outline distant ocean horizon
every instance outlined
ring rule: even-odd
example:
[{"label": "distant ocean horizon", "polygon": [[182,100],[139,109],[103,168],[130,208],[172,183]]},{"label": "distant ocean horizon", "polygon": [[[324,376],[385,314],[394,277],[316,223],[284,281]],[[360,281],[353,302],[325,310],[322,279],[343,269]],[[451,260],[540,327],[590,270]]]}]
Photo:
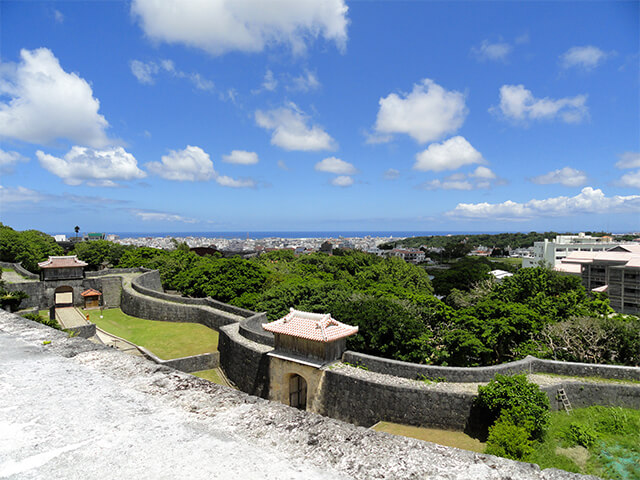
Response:
[{"label": "distant ocean horizon", "polygon": [[[492,231],[475,232],[463,231],[381,231],[373,230],[371,231],[253,231],[216,232],[214,231],[204,232],[103,232],[105,233],[118,235],[121,239],[126,238],[167,237],[194,237],[211,238],[240,239],[261,239],[275,237],[292,239],[296,238],[345,238],[364,237],[368,236],[373,237],[387,237],[402,238],[420,236],[472,235],[475,234],[495,234],[504,232]],[[76,236],[75,232],[71,233],[60,233],[67,235],[67,238]]]}]

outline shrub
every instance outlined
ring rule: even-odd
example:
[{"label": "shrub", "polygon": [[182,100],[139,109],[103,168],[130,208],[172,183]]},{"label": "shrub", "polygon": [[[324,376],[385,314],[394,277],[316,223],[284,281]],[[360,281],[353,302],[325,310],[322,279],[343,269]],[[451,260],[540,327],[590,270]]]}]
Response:
[{"label": "shrub", "polygon": [[514,424],[508,419],[501,418],[490,428],[485,453],[499,456],[515,460],[524,461],[528,460],[534,451],[529,431],[525,428]]},{"label": "shrub", "polygon": [[597,439],[597,433],[591,428],[583,424],[572,422],[569,426],[565,434],[565,439],[572,445],[580,445],[587,448],[593,445]]},{"label": "shrub", "polygon": [[550,417],[549,412],[549,401],[547,395],[535,384],[528,381],[525,375],[518,375],[508,376],[497,374],[494,379],[487,385],[478,387],[479,394],[476,400],[476,405],[482,411],[486,412],[489,425],[493,424],[504,414],[506,421],[519,424],[529,432],[531,440],[541,438],[549,424]]},{"label": "shrub", "polygon": [[29,319],[58,330],[61,330],[61,327],[55,319],[52,320],[48,318],[46,318],[38,314],[29,313],[22,315],[23,317]]}]

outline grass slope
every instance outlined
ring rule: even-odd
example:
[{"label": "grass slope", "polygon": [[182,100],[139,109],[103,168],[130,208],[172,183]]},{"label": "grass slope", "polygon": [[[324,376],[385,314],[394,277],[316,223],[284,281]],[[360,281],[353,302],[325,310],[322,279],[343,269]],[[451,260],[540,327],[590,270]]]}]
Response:
[{"label": "grass slope", "polygon": [[573,472],[596,475],[605,478],[625,480],[640,480],[640,411],[615,407],[594,406],[589,408],[575,409],[571,415],[561,412],[552,412],[551,425],[543,442],[535,445],[535,452],[530,461],[539,464],[541,468],[558,468]]},{"label": "grass slope", "polygon": [[220,385],[227,386],[227,384],[222,378],[218,370],[219,369],[211,369],[209,370],[205,370],[193,372],[190,374],[199,377]]},{"label": "grass slope", "polygon": [[218,339],[218,332],[202,325],[193,323],[180,323],[146,320],[130,316],[124,313],[119,309],[106,309],[101,312],[100,310],[87,310],[82,312],[89,315],[90,321],[102,329],[117,336],[121,337],[146,348],[162,359],[171,359],[217,351]]},{"label": "grass slope", "polygon": [[390,422],[379,422],[372,429],[378,431],[394,434],[431,442],[446,446],[449,446],[481,453],[484,451],[485,444],[476,439],[469,436],[462,432],[422,427],[409,426]]}]

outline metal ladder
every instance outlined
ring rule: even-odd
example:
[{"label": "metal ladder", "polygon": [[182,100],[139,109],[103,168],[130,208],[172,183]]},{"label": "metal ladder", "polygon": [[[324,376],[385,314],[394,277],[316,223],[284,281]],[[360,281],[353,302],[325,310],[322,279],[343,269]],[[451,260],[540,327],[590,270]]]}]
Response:
[{"label": "metal ladder", "polygon": [[561,386],[558,390],[558,396],[562,403],[567,413],[567,414],[571,414],[573,409],[566,393],[563,386]]}]

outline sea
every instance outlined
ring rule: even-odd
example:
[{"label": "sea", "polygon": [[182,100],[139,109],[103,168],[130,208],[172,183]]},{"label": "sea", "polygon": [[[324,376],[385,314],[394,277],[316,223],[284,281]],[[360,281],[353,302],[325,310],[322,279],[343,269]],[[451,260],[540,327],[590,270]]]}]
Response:
[{"label": "sea", "polygon": [[[256,231],[240,231],[218,232],[214,231],[194,232],[107,232],[104,233],[117,235],[121,238],[171,237],[191,237],[237,239],[249,239],[282,238],[294,239],[305,238],[342,238],[385,237],[402,238],[420,236],[439,236],[469,234],[494,234],[502,232],[483,231],[479,232],[449,231],[410,231],[405,231]],[[71,233],[65,233],[68,238],[76,236],[75,231]]]}]

